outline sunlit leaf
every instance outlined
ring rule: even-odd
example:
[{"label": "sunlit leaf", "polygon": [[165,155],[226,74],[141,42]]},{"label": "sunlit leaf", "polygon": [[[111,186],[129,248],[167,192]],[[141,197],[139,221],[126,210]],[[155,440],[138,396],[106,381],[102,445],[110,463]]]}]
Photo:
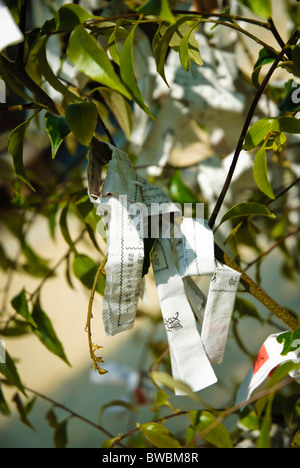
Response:
[{"label": "sunlit leaf", "polygon": [[277,55],[269,50],[270,49],[263,48],[259,53],[259,57],[257,61],[254,66],[254,70],[252,74],[252,81],[254,85],[258,88],[259,88],[259,81],[258,81],[261,70],[263,66],[272,63],[276,59]]},{"label": "sunlit leaf", "polygon": [[67,52],[69,58],[79,71],[83,73],[91,79],[119,92],[127,98],[131,99],[130,95],[115,72],[113,67],[106,54],[102,48],[98,44],[94,37],[89,34],[83,26],[78,26],[74,31],[69,40]]},{"label": "sunlit leaf", "polygon": [[260,190],[271,199],[276,199],[271,185],[268,177],[267,166],[267,158],[266,151],[264,143],[258,151],[255,157],[253,171],[254,178],[257,185]]},{"label": "sunlit leaf", "polygon": [[157,448],[181,448],[181,445],[174,435],[170,432],[168,428],[160,424],[152,422],[151,422],[140,425],[139,428],[147,439]]},{"label": "sunlit leaf", "polygon": [[269,211],[269,210],[266,206],[258,203],[252,202],[244,202],[246,203],[241,203],[233,207],[223,216],[219,226],[226,221],[238,218],[252,216],[262,216],[266,217],[270,219],[276,219],[276,215]]},{"label": "sunlit leaf", "polygon": [[123,96],[108,88],[101,87],[97,89],[101,95],[107,105],[115,117],[126,137],[129,141],[132,131],[133,127],[133,114],[131,106]]},{"label": "sunlit leaf", "polygon": [[94,18],[94,16],[87,12],[84,8],[79,5],[70,3],[62,6],[57,12],[55,16],[56,30],[58,31],[71,30],[90,19]]},{"label": "sunlit leaf", "polygon": [[134,65],[134,59],[133,48],[135,33],[139,23],[137,23],[132,29],[125,42],[120,53],[120,71],[122,79],[131,93],[134,100],[151,118],[154,118],[150,110],[145,103],[141,92],[138,86],[135,74]]},{"label": "sunlit leaf", "polygon": [[256,15],[260,17],[266,18],[270,18],[272,15],[272,5],[271,0],[263,0],[265,1],[257,0],[239,0],[239,2],[243,5],[247,7]]},{"label": "sunlit leaf", "polygon": [[168,22],[172,22],[174,19],[168,0],[150,0],[136,10],[143,15],[147,15],[156,16]]},{"label": "sunlit leaf", "polygon": [[[166,58],[170,43],[173,37],[180,25],[181,25],[192,18],[185,16],[179,16],[174,23],[171,24],[163,33],[162,38],[159,37],[160,33],[156,36],[154,51],[154,56],[155,58],[157,71],[169,87],[165,73],[165,66]],[[160,28],[160,32],[163,30]]]},{"label": "sunlit leaf", "polygon": [[278,335],[276,339],[277,339],[278,343],[282,343],[284,344],[283,349],[281,353],[281,355],[286,356],[290,351],[294,351],[300,347],[300,328],[297,329],[289,332],[285,332]]},{"label": "sunlit leaf", "polygon": [[200,200],[193,190],[188,186],[184,182],[182,178],[181,171],[177,170],[171,179],[169,187],[170,196],[172,197],[172,200],[181,204],[188,203],[199,203]]},{"label": "sunlit leaf", "polygon": [[[203,437],[206,441],[215,446],[219,448],[233,448],[233,444],[230,435],[228,431],[223,424],[219,423],[214,428],[206,433]],[[215,416],[208,411],[202,410],[204,411],[191,411],[190,416],[192,425],[197,431],[200,434],[209,429],[217,420]]]}]

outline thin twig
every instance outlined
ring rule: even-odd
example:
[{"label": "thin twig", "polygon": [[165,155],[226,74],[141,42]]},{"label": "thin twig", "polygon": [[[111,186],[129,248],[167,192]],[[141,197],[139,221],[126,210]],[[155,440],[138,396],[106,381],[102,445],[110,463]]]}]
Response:
[{"label": "thin twig", "polygon": [[283,243],[289,238],[293,236],[294,236],[300,232],[300,226],[298,229],[294,230],[286,235],[280,239],[270,247],[264,252],[259,255],[244,268],[244,271],[246,271],[252,266],[258,262],[263,258],[265,257],[270,253],[276,248]]},{"label": "thin twig", "polygon": [[[82,416],[70,409],[49,397],[45,395],[38,392],[37,391],[27,387],[23,387],[25,388],[25,390],[50,403],[54,406],[63,410],[68,413],[73,417],[80,420],[89,425],[102,432],[107,436],[111,438],[115,437],[108,431],[103,427],[98,424],[96,424],[93,422]],[[122,446],[122,443],[118,445]]]},{"label": "thin twig", "polygon": [[241,133],[233,158],[229,171],[222,190],[219,196],[213,211],[209,220],[209,225],[212,229],[214,227],[216,220],[225,198],[235,171],[236,166],[238,162],[239,157],[243,147],[244,141],[251,123],[253,116],[259,101],[271,77],[276,69],[278,64],[288,49],[293,44],[297,41],[299,34],[297,30],[293,34],[274,61],[271,67],[259,88],[252,103],[243,127]]}]

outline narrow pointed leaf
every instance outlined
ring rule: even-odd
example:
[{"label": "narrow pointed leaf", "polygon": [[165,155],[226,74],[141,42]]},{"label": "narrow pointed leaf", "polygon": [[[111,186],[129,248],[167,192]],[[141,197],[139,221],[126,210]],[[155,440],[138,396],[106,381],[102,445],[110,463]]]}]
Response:
[{"label": "narrow pointed leaf", "polygon": [[23,149],[24,145],[25,135],[30,123],[31,119],[28,119],[17,127],[10,135],[8,141],[8,150],[13,159],[14,166],[16,174],[20,180],[21,180],[27,185],[34,191],[35,190],[28,178],[25,172],[24,164],[23,159]]},{"label": "narrow pointed leaf", "polygon": [[7,362],[3,363],[0,362],[0,374],[4,375],[4,376],[10,384],[15,386],[26,396],[27,396],[25,390],[18,373],[17,369],[13,360],[7,351],[6,352],[6,361]]},{"label": "narrow pointed leaf", "polygon": [[236,205],[229,210],[225,214],[222,219],[220,225],[226,221],[242,217],[255,216],[263,216],[272,219],[276,219],[276,215],[269,211],[267,207],[261,204],[253,202],[247,202]]},{"label": "narrow pointed leaf", "polygon": [[97,42],[86,30],[83,26],[78,26],[72,34],[68,44],[67,54],[69,58],[80,72],[92,79],[119,92],[127,98],[130,99],[131,97],[115,72],[112,65],[103,49],[99,46]]},{"label": "narrow pointed leaf", "polygon": [[46,39],[42,40],[37,48],[37,59],[40,70],[46,80],[56,91],[60,93],[65,97],[68,102],[74,102],[82,100],[79,98],[66,87],[57,77],[50,66],[48,62],[46,50],[47,41],[47,37]]},{"label": "narrow pointed leaf", "polygon": [[35,304],[32,315],[37,325],[37,328],[33,329],[34,334],[38,337],[41,342],[45,345],[48,350],[60,358],[66,363],[70,366],[70,364],[65,354],[62,344],[58,338],[50,320],[48,316],[39,306],[40,305]]},{"label": "narrow pointed leaf", "polygon": [[145,103],[142,95],[137,83],[135,75],[134,66],[134,58],[133,49],[134,35],[139,23],[137,23],[132,29],[125,42],[120,53],[120,68],[121,76],[123,81],[126,85],[135,101],[151,118],[154,118],[150,110]]},{"label": "narrow pointed leaf", "polygon": [[97,121],[98,115],[96,106],[92,103],[86,102],[72,104],[66,108],[66,122],[69,128],[74,134],[79,142],[80,143],[85,146],[89,145],[93,137],[97,125]]},{"label": "narrow pointed leaf", "polygon": [[[73,271],[76,278],[78,278],[83,285],[90,290],[92,290],[93,285],[96,274],[98,270],[99,266],[96,262],[86,255],[80,254],[75,256],[73,266]],[[106,281],[105,280],[105,276],[101,274],[100,280],[97,286],[97,291],[100,295],[104,295]]]},{"label": "narrow pointed leaf", "polygon": [[71,30],[90,19],[94,18],[95,16],[86,11],[84,8],[79,5],[68,3],[70,4],[63,5],[58,11],[55,16],[56,30],[58,31]]},{"label": "narrow pointed leaf", "polygon": [[24,318],[28,324],[29,324],[36,328],[37,326],[32,316],[29,311],[25,290],[23,289],[19,295],[18,295],[13,299],[11,303],[16,312]]},{"label": "narrow pointed leaf", "polygon": [[271,199],[276,199],[271,185],[268,177],[267,168],[267,159],[265,145],[263,145],[258,151],[255,157],[253,171],[254,178],[257,185],[260,190]]},{"label": "narrow pointed leaf", "polygon": [[61,145],[66,137],[70,132],[70,130],[66,122],[65,117],[52,114],[53,113],[46,113],[45,118],[46,122],[45,127],[48,133],[51,143],[52,154],[52,158],[54,159]]}]

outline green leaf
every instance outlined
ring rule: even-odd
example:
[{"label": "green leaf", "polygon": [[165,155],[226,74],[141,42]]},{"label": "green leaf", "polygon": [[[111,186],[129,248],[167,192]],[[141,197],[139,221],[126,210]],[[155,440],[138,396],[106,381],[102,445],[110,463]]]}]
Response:
[{"label": "green leaf", "polygon": [[120,437],[115,437],[110,439],[109,439],[105,441],[104,442],[101,447],[102,448],[111,448],[115,446],[118,442],[120,439]]},{"label": "green leaf", "polygon": [[256,412],[248,407],[247,407],[241,412],[240,417],[240,424],[246,428],[247,429],[252,431],[260,429],[259,428],[259,420],[257,416]]},{"label": "green leaf", "polygon": [[125,83],[131,94],[135,102],[153,119],[154,118],[150,110],[145,103],[142,95],[137,83],[135,75],[134,66],[134,62],[133,45],[135,32],[139,24],[138,21],[134,27],[133,27],[124,44],[120,53],[120,71],[123,82]]},{"label": "green leaf", "polygon": [[10,409],[6,401],[2,392],[1,387],[0,388],[0,414],[2,414],[4,416],[9,416],[11,413]]},{"label": "green leaf", "polygon": [[133,115],[132,108],[124,97],[118,93],[108,88],[101,87],[96,89],[100,93],[106,104],[114,115],[125,135],[129,141],[132,131],[133,127]]},{"label": "green leaf", "polygon": [[140,411],[132,404],[123,400],[114,400],[102,406],[99,411],[99,422],[101,425],[102,418],[104,413],[106,409],[113,407],[117,407],[121,408],[126,409],[137,414],[139,414]]},{"label": "green leaf", "polygon": [[182,448],[179,442],[174,435],[170,432],[168,428],[160,424],[152,422],[151,422],[140,425],[139,428],[146,438],[157,448]]},{"label": "green leaf", "polygon": [[192,189],[185,184],[182,178],[181,171],[177,170],[174,174],[170,182],[169,188],[169,192],[171,197],[173,201],[181,204],[188,203],[199,203],[200,200]]},{"label": "green leaf", "polygon": [[95,16],[89,13],[82,7],[78,5],[73,4],[69,3],[71,4],[64,5],[59,9],[55,16],[56,30],[59,31],[71,30],[90,19],[95,18]]},{"label": "green leaf", "polygon": [[246,203],[241,203],[233,207],[225,213],[218,227],[226,221],[242,217],[253,216],[264,216],[271,219],[276,219],[275,214],[271,213],[266,206],[258,203],[252,202],[244,202]]},{"label": "green leaf", "polygon": [[16,405],[18,413],[19,413],[20,419],[22,423],[30,428],[35,431],[34,427],[33,426],[30,422],[28,418],[28,413],[21,400],[20,396],[17,394],[16,393],[14,397],[12,400]]},{"label": "green leaf", "polygon": [[48,37],[39,42],[36,47],[36,59],[41,72],[50,86],[65,97],[68,102],[72,102],[81,101],[81,99],[71,92],[57,77],[54,73],[49,64],[47,58],[46,52],[46,48]]},{"label": "green leaf", "polygon": [[267,161],[266,150],[265,148],[266,144],[264,144],[258,151],[255,157],[253,171],[254,178],[257,185],[260,190],[271,199],[276,199],[271,185],[268,177],[267,166]]},{"label": "green leaf", "polygon": [[[219,423],[216,427],[211,430],[203,437],[206,441],[215,446],[219,448],[233,448],[233,444],[229,433],[223,424]],[[211,427],[212,424],[216,423],[217,419],[214,415],[207,411],[191,411],[190,415],[192,426],[196,429],[199,434],[203,433],[206,430]]]},{"label": "green leaf", "polygon": [[26,321],[29,324],[36,328],[37,326],[32,316],[29,311],[25,290],[23,289],[20,294],[15,297],[11,302],[12,306],[18,314],[22,316]]},{"label": "green leaf", "polygon": [[283,349],[281,353],[281,355],[286,356],[289,352],[297,350],[300,346],[300,328],[297,328],[299,329],[289,332],[285,332],[278,335],[276,339],[278,343],[284,343]]},{"label": "green leaf", "polygon": [[294,47],[293,46],[292,52],[292,56],[294,64],[299,72],[300,72],[300,48],[299,44]]},{"label": "green leaf", "polygon": [[282,132],[292,134],[296,134],[300,133],[300,120],[293,117],[280,117],[276,118],[265,118],[261,119],[251,126],[246,136],[245,141],[244,148],[249,151],[254,148],[274,134]]},{"label": "green leaf", "polygon": [[165,372],[154,371],[149,374],[155,385],[156,383],[161,384],[173,391],[176,389],[182,393],[186,395],[186,397],[197,403],[201,405],[206,405],[197,394],[191,390],[191,389],[187,384],[183,382],[178,380],[174,380],[172,376]]},{"label": "green leaf", "polygon": [[3,62],[3,60],[1,54],[0,55],[0,74],[3,79],[4,80],[6,85],[12,92],[26,101],[32,102],[38,104],[35,99],[34,99],[24,91],[22,85],[19,85],[12,77],[10,73],[8,73]]},{"label": "green leaf", "polygon": [[43,258],[39,255],[25,242],[23,245],[22,251],[27,260],[27,264],[23,265],[23,269],[30,275],[36,277],[54,276],[52,275],[54,274],[48,265],[49,261]]},{"label": "green leaf", "polygon": [[6,361],[7,362],[3,363],[0,362],[0,373],[6,378],[9,383],[10,384],[15,386],[27,397],[25,390],[18,373],[17,369],[13,360],[9,354],[7,350],[6,351]]},{"label": "green leaf", "polygon": [[252,74],[252,81],[254,85],[258,88],[260,86],[258,81],[260,72],[263,66],[273,62],[276,59],[277,55],[269,50],[265,48],[264,48],[260,50],[258,59],[254,66],[254,70]]},{"label": "green leaf", "polygon": [[57,336],[50,320],[47,314],[42,310],[38,304],[35,304],[33,310],[32,315],[37,327],[33,329],[34,333],[50,352],[62,359],[66,364],[70,365],[64,351],[63,346]]},{"label": "green leaf", "polygon": [[120,66],[120,58],[119,51],[117,45],[117,39],[118,31],[121,25],[122,21],[122,19],[118,19],[116,23],[113,31],[109,38],[108,43],[108,49],[111,56],[115,63]]},{"label": "green leaf", "polygon": [[174,35],[180,26],[187,21],[191,20],[193,18],[186,16],[179,16],[174,23],[171,24],[164,32],[161,38],[159,40],[159,35],[162,29],[161,27],[155,37],[154,48],[153,50],[156,63],[157,72],[158,72],[168,86],[169,86],[165,75],[165,65],[167,53],[172,39]]},{"label": "green leaf", "polygon": [[96,40],[87,32],[83,26],[77,26],[70,38],[68,45],[67,53],[69,58],[79,71],[83,73],[91,79],[117,91],[130,100],[132,98],[117,76],[112,65],[103,49],[98,44]]},{"label": "green leaf", "polygon": [[271,0],[262,0],[264,1],[258,0],[239,0],[240,3],[248,8],[256,15],[260,17],[266,18],[270,18],[272,15],[272,7]]},{"label": "green leaf", "polygon": [[23,151],[25,135],[31,121],[33,117],[20,124],[10,135],[8,141],[8,150],[10,155],[12,156],[16,175],[21,180],[27,185],[34,191],[35,190],[28,178],[25,172],[24,164],[23,159]]},{"label": "green leaf", "polygon": [[202,61],[198,43],[192,30],[199,24],[197,22],[194,27],[190,29],[182,39],[180,43],[179,50],[179,55],[182,67],[187,71],[189,67],[192,72],[192,61],[201,66],[203,65],[203,61]]},{"label": "green leaf", "polygon": [[61,422],[59,422],[55,413],[53,409],[51,409],[47,412],[46,417],[46,419],[49,425],[53,430],[54,428],[53,437],[53,441],[55,448],[66,448],[66,447],[68,443],[67,430],[67,426],[69,419],[70,418],[67,418]]},{"label": "green leaf", "polygon": [[79,142],[80,143],[85,146],[89,145],[93,137],[97,125],[97,121],[98,115],[96,106],[92,103],[86,102],[72,104],[66,108],[66,120],[67,124],[70,129],[74,134]]},{"label": "green leaf", "polygon": [[70,130],[66,122],[65,117],[52,114],[48,112],[45,116],[46,123],[45,127],[47,131],[51,142],[52,154],[52,158],[54,159],[62,143],[66,137],[70,132]]},{"label": "green leaf", "polygon": [[174,20],[174,17],[170,8],[169,1],[167,0],[149,0],[146,4],[136,9],[137,12],[146,15],[156,16],[170,23]]},{"label": "green leaf", "polygon": [[73,241],[71,237],[68,225],[68,221],[67,221],[69,210],[70,205],[68,202],[62,210],[59,221],[60,228],[63,236],[66,242],[70,248],[73,253],[77,254],[77,251]]},{"label": "green leaf", "polygon": [[272,422],[272,403],[273,405],[274,394],[270,394],[268,398],[267,406],[261,427],[259,437],[258,436],[256,447],[259,448],[270,448],[270,434]]},{"label": "green leaf", "polygon": [[[93,286],[94,280],[97,272],[99,268],[99,266],[96,262],[86,255],[80,254],[75,256],[73,264],[73,270],[75,277],[79,279],[83,285],[91,291]],[[99,294],[103,296],[104,294],[106,281],[105,279],[105,275],[101,275],[101,276],[96,289]]]},{"label": "green leaf", "polygon": [[294,435],[291,445],[292,448],[300,448],[300,431],[299,429],[295,435]]}]

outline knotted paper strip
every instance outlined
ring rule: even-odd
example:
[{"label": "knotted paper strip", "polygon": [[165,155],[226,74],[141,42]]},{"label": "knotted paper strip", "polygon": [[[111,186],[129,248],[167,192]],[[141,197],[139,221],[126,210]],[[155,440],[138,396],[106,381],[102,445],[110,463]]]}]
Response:
[{"label": "knotted paper strip", "polygon": [[[172,252],[171,239],[159,239],[156,243],[152,256],[152,263],[163,317],[170,349],[171,362],[173,378],[187,384],[195,392],[207,387],[217,382],[217,379],[205,352],[196,324],[195,318],[185,293],[183,282],[175,266]],[[175,389],[176,395],[182,395],[182,393]]]},{"label": "knotted paper strip", "polygon": [[[247,401],[251,396],[255,389],[256,389],[271,375],[273,370],[279,365],[289,361],[292,361],[296,363],[300,363],[300,359],[299,352],[293,351],[290,352],[286,355],[281,355],[283,348],[282,344],[278,343],[277,338],[280,334],[271,334],[266,340],[261,347],[255,359],[238,391],[236,399],[236,404],[240,404]],[[290,373],[291,377],[295,378],[299,378],[299,369]]]},{"label": "knotted paper strip", "polygon": [[103,217],[107,226],[107,235],[108,257],[106,268],[106,285],[103,300],[103,318],[106,334],[113,335],[132,328],[134,324],[139,297],[144,285],[142,279],[142,274],[144,259],[143,232],[141,224],[134,221],[134,215],[130,214],[130,203],[124,193],[129,195],[131,202],[141,202],[140,186],[134,183],[136,178],[127,155],[113,147],[113,158],[109,165],[102,193],[103,198],[96,195],[95,190],[100,187],[99,178],[95,173],[97,169],[97,162],[91,153],[88,173],[89,177],[89,191],[91,199],[97,209],[97,214]]},{"label": "knotted paper strip", "polygon": [[[110,145],[112,152],[112,159],[109,163],[101,195],[99,196],[102,168],[95,155],[91,151],[88,173],[90,199],[105,222],[107,229],[108,259],[106,269],[106,286],[103,301],[103,317],[106,333],[112,335],[133,328],[139,298],[143,294],[144,282],[142,276],[145,255],[144,248],[144,226],[150,222],[157,238],[152,255],[152,264],[170,349],[173,378],[187,383],[194,392],[216,383],[217,379],[211,365],[209,358],[214,362],[221,362],[224,352],[240,274],[227,267],[215,262],[213,232],[204,220],[182,217],[181,208],[172,202],[160,187],[154,186],[135,172],[126,153]],[[207,299],[191,277],[212,274],[211,285]],[[166,231],[161,232],[156,225],[163,215],[174,215],[174,239],[170,232],[170,222],[165,225]],[[202,339],[198,331],[193,310],[202,323]]]}]

